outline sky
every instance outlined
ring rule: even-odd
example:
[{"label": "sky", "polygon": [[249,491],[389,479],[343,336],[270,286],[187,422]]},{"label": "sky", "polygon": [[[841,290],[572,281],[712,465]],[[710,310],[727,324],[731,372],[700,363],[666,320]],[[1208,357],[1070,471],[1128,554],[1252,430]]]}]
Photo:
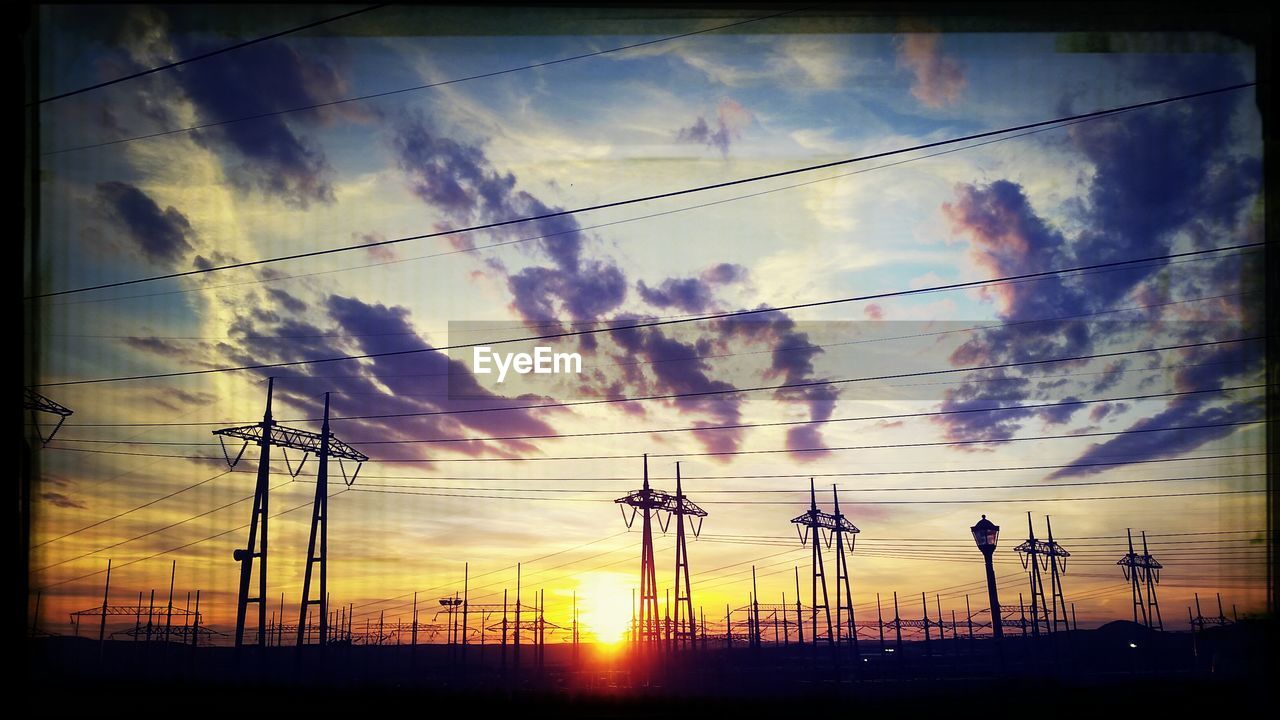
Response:
[{"label": "sky", "polygon": [[[314,432],[329,392],[334,436],[369,456],[351,487],[330,467],[329,581],[333,607],[355,605],[355,621],[409,619],[414,591],[427,605],[464,588],[473,605],[501,603],[503,589],[544,589],[552,622],[569,624],[575,593],[585,637],[614,640],[629,622],[641,544],[612,501],[640,486],[645,452],[653,486],[673,492],[677,460],[685,493],[709,513],[689,548],[695,608],[746,605],[754,564],[761,602],[793,601],[796,566],[807,606],[809,557],[789,520],[808,509],[810,477],[826,510],[838,489],[841,510],[860,530],[850,564],[858,618],[873,616],[876,596],[936,594],[945,614],[983,603],[982,565],[967,529],[984,513],[1003,528],[995,566],[1006,603],[1028,586],[1014,545],[1048,531],[1071,553],[1063,586],[1083,628],[1132,615],[1121,567],[1126,530],[1144,531],[1164,569],[1159,595],[1167,624],[1176,627],[1196,591],[1244,612],[1261,611],[1265,587],[1262,392],[1260,249],[1244,247],[1262,240],[1261,123],[1252,86],[1110,115],[587,212],[560,212],[819,165],[1254,81],[1251,48],[1216,34],[950,32],[927,20],[725,10],[710,12],[383,8],[39,105],[39,264],[28,277],[26,296],[202,270],[197,274],[27,300],[38,358],[29,383],[75,413],[40,455],[33,510],[32,589],[41,589],[41,627],[69,633],[68,613],[100,604],[107,560],[113,561],[111,603],[136,604],[139,592],[201,592],[203,621],[225,631],[235,622],[236,548],[245,545],[257,456],[251,447],[230,474],[213,429],[259,422],[271,376],[276,420]],[[344,8],[72,7],[41,8],[39,98],[59,95],[336,14]],[[275,452],[271,468],[269,608],[296,622],[317,464]],[[583,373],[507,379],[471,374],[467,344],[551,334],[561,337],[507,346],[580,353]],[[674,579],[674,527],[655,537],[660,602]],[[228,264],[341,248],[330,254],[229,269]],[[1014,283],[931,290],[940,286],[1039,273]],[[463,228],[550,214],[550,218],[461,233]],[[745,309],[751,316],[688,321]]]}]

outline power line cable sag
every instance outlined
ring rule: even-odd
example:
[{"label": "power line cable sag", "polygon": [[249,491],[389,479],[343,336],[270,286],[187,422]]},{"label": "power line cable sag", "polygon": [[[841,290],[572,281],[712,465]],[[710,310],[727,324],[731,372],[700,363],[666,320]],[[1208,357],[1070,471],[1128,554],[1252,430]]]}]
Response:
[{"label": "power line cable sag", "polygon": [[[777,18],[814,8],[800,8],[650,40],[551,60],[457,78],[335,100],[215,121],[85,145],[43,152],[43,157],[168,136],[248,121],[347,104],[493,77],[616,53]],[[65,97],[173,67],[256,43],[385,6],[377,5],[217,51],[80,90],[40,100],[41,103]]]},{"label": "power line cable sag", "polygon": [[[274,33],[176,61],[71,91],[65,92],[40,99],[34,104],[42,104],[95,90],[160,72],[288,35],[386,7],[386,4],[369,6]],[[69,150],[41,153],[47,155],[70,151]]]},{"label": "power line cable sag", "polygon": [[1153,107],[1231,92],[1255,86],[1254,81],[1203,91],[1014,126],[896,149],[743,178],[575,208],[445,230],[371,243],[358,244],[262,259],[217,265],[184,271],[25,296],[24,300],[52,297],[173,278],[186,277],[233,269],[385,246],[421,239],[450,236],[648,202],[778,178],[970,141],[1089,118],[1102,117],[1122,112]]},{"label": "power line cable sag", "polygon": [[686,318],[648,321],[583,330],[405,350],[335,356],[333,357],[173,372],[42,383],[34,383],[30,387],[55,387],[191,376],[253,370],[261,370],[364,359],[399,356],[571,337],[575,337],[738,317],[745,317],[804,309],[945,291],[983,287],[1023,280],[1068,274],[1103,268],[1123,267],[1177,258],[1190,257],[1264,246],[1263,241],[1238,245],[1174,253],[1117,261],[957,283],[800,303],[781,306],[707,314]]}]

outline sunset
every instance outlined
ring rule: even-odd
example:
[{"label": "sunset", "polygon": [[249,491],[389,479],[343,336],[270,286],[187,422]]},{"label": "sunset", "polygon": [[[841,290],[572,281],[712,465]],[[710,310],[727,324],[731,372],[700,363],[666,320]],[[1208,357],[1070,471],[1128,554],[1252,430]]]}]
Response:
[{"label": "sunset", "polygon": [[[670,697],[892,697],[917,677],[1012,678],[1032,667],[1099,673],[1056,681],[1110,687],[1112,667],[1172,684],[1230,671],[1249,678],[1274,616],[1271,414],[1275,403],[1264,170],[1270,51],[1241,17],[1157,26],[1142,19],[997,18],[777,6],[625,9],[374,6],[46,6],[31,7],[27,39],[24,308],[23,620],[31,674],[39,683],[181,682],[253,689],[325,682],[361,662],[346,691],[388,683],[425,692]],[[830,647],[830,677],[788,679],[814,663]]]}]

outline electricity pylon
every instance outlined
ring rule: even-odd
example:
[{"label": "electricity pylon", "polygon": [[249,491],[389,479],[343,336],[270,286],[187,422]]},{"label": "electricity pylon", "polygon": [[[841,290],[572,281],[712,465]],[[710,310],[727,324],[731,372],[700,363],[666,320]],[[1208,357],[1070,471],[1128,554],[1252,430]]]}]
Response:
[{"label": "electricity pylon", "polygon": [[[638,513],[642,513],[641,590],[638,638],[642,646],[648,649],[657,648],[661,635],[661,621],[658,613],[656,577],[652,535],[652,522],[656,517],[664,533],[673,517],[680,523],[677,532],[677,617],[681,611],[681,600],[685,600],[685,611],[691,633],[694,625],[688,573],[687,553],[683,525],[685,517],[699,518],[695,536],[700,532],[701,520],[707,513],[685,497],[679,484],[676,495],[650,488],[648,473],[647,458],[644,454],[644,475],[642,489],[630,492],[627,496],[614,500],[620,507],[626,526],[631,528]],[[626,512],[626,506],[633,509],[629,516]]]},{"label": "electricity pylon", "polygon": [[1159,571],[1164,567],[1148,553],[1144,530],[1142,534],[1144,553],[1136,554],[1133,543],[1131,528],[1128,534],[1129,552],[1116,563],[1121,566],[1125,579],[1130,582],[1133,608],[1133,622],[1138,623],[1140,613],[1142,618],[1141,624],[1154,629],[1163,629],[1154,587],[1159,581]]},{"label": "electricity pylon", "polygon": [[[832,646],[835,642],[826,584],[820,538],[822,529],[832,530],[836,524],[835,516],[819,511],[816,504],[816,491],[811,477],[811,508],[803,514],[792,519],[791,523],[797,525],[797,532],[803,544],[808,544],[811,539],[812,555],[811,563],[812,571],[812,609],[811,632],[813,642],[816,646],[820,638],[818,630],[818,613],[820,609],[825,612],[826,626],[826,641]],[[817,595],[821,586],[821,602]]]},{"label": "electricity pylon", "polygon": [[1033,637],[1039,637],[1042,622],[1046,633],[1053,631],[1049,621],[1049,614],[1040,570],[1044,564],[1044,555],[1048,549],[1047,544],[1035,538],[1030,511],[1028,513],[1028,539],[1014,548],[1019,555],[1024,568],[1028,571],[1030,583],[1030,625]]},{"label": "electricity pylon", "polygon": [[[24,409],[30,412],[32,425],[35,429],[36,435],[40,438],[42,447],[48,445],[61,427],[67,417],[73,414],[72,410],[36,392],[30,388],[24,388]],[[42,435],[37,420],[36,413],[45,413],[59,416],[57,423],[47,438]]]},{"label": "electricity pylon", "polygon": [[[277,425],[272,416],[272,401],[274,378],[269,378],[266,406],[262,422],[253,425],[225,428],[213,431],[223,445],[223,452],[229,466],[234,468],[252,441],[260,448],[252,514],[246,547],[236,549],[233,556],[241,565],[238,596],[235,644],[236,648],[242,647],[248,605],[255,602],[258,607],[258,645],[265,648],[267,641],[267,577],[270,459],[270,447],[291,448],[305,452],[297,471],[289,470],[295,477],[304,465],[308,454],[320,452],[323,438],[321,434]],[[244,440],[244,444],[233,460],[227,452],[224,439],[228,437]],[[258,588],[256,597],[249,596],[255,557],[258,561]],[[353,459],[365,460],[368,458],[342,445]],[[333,450],[336,445],[331,445],[328,455],[344,457]],[[355,482],[354,473],[347,483]],[[316,527],[313,516],[313,533]],[[287,465],[288,456],[284,454]]]}]

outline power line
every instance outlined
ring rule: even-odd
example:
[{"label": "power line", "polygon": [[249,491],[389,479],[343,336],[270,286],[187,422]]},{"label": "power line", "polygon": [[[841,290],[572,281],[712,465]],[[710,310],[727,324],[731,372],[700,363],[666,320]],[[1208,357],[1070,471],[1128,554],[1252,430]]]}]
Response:
[{"label": "power line", "polygon": [[[974,444],[997,444],[1038,440],[1117,436],[1132,433],[1144,433],[1246,426],[1267,422],[1261,419],[1255,420],[1164,427],[1017,437],[1002,439],[979,439],[885,444],[844,447],[840,450],[962,446]],[[888,419],[884,416],[863,416],[820,420],[749,423],[726,426],[706,426],[632,431],[641,434],[652,433],[769,427]],[[218,445],[218,443],[171,441],[147,441],[67,438],[60,441],[93,444],[200,447]],[[1065,401],[1068,405],[1180,396],[1208,392],[1218,392],[1263,387],[1261,385],[1196,391],[1184,391],[1150,395],[1085,400]],[[909,417],[933,416],[959,412],[988,412],[987,408],[961,411],[940,411],[910,414]],[[410,440],[374,442],[367,441],[361,444],[412,444],[436,441]],[[1044,408],[1044,404],[1002,407],[996,410],[1019,410]],[[183,459],[208,459],[203,457],[173,455],[168,457]],[[580,437],[585,435],[561,434],[554,438]],[[829,451],[837,448],[824,447],[809,450]],[[1053,403],[1046,406],[1055,407],[1064,403]],[[720,451],[721,453],[738,454],[733,451]],[[491,440],[496,438],[475,438],[479,440]],[[803,452],[801,448],[788,452]],[[598,479],[622,479],[618,478],[593,478]],[[448,479],[471,479],[467,478],[443,478]]]},{"label": "power line", "polygon": [[[373,5],[278,32],[194,56],[85,87],[51,96],[38,100],[36,104],[41,104],[73,96],[177,67],[298,32],[372,11],[387,5]],[[41,153],[47,155],[69,150]],[[190,130],[197,128],[186,128]]]},{"label": "power line", "polygon": [[[977,485],[910,487],[873,487],[847,486],[840,488],[858,493],[875,492],[927,492],[1000,489],[1051,488],[1119,485],[1264,477],[1266,473],[1242,473],[1236,474],[1117,480],[1050,483],[1027,483],[996,485]],[[362,488],[451,491],[514,492],[546,494],[560,494],[581,493],[614,495],[629,492],[624,488],[508,488],[361,483]],[[741,494],[792,494],[809,495],[809,489],[797,488],[727,489],[706,488],[697,490],[698,495]]]},{"label": "power line", "polygon": [[[1105,462],[1009,467],[962,468],[906,471],[877,471],[838,473],[808,473],[795,475],[719,476],[690,477],[687,479],[723,479],[727,477],[747,478],[820,477],[842,477],[917,474],[933,474],[975,472],[989,472],[1111,466],[1138,464],[1237,458],[1265,456],[1266,452],[1243,453],[1195,456],[1179,458],[1131,459]],[[99,454],[225,461],[222,457],[190,456],[54,447],[48,450]],[[382,462],[398,464],[418,461],[410,460],[399,460],[377,461],[371,460],[367,462]],[[681,457],[681,454],[669,454],[662,457]],[[420,462],[438,462],[434,460],[424,460]],[[836,450],[847,448],[830,448]]]},{"label": "power line", "polygon": [[[1246,292],[1189,299],[1164,303],[1116,308],[1073,315],[977,326],[948,330],[820,344],[811,344],[736,353],[711,354],[586,366],[586,369],[659,364],[669,362],[736,357],[759,354],[771,354],[782,351],[819,349],[928,337],[1037,323],[1057,322],[1133,310],[1141,310],[1250,294]],[[230,424],[251,424],[252,421],[217,421],[185,422],[68,423],[63,427],[187,427],[224,426]],[[1124,374],[1231,364],[1226,361],[1207,362],[1121,370],[1119,374]],[[326,376],[286,376],[290,381],[337,378],[359,378],[364,376],[347,374]],[[1041,379],[1089,376],[1104,374],[1108,371],[1041,375]],[[435,374],[377,375],[378,378],[395,377],[427,377],[448,376],[448,372]],[[1020,378],[975,378],[967,382],[1002,382]],[[280,422],[317,422],[321,418],[295,418]],[[402,415],[386,416],[352,416],[336,419],[370,419]],[[384,393],[352,393],[336,391],[340,395],[387,395]],[[418,397],[418,395],[401,393],[394,397]],[[890,385],[890,387],[912,387],[920,384]],[[1095,356],[1075,356],[1070,359],[1090,359]],[[986,368],[959,368],[951,372]],[[546,404],[528,407],[546,407]],[[505,409],[528,409],[509,407]],[[776,389],[776,385],[765,389]]]},{"label": "power line", "polygon": [[230,469],[205,479],[183,487],[178,490],[124,511],[48,540],[32,545],[32,549],[41,547],[64,539],[115,520],[151,506],[185,492],[209,483],[231,473]]},{"label": "power line", "polygon": [[[114,565],[117,569],[148,560],[181,550],[246,529],[249,525],[247,523],[241,526],[146,556]],[[48,589],[95,576],[106,572],[105,569],[87,573],[82,575],[42,586],[42,589]],[[312,505],[312,499],[306,502],[270,515],[272,519]],[[349,491],[346,487],[328,496],[331,498]]]},{"label": "power line", "polygon": [[[1078,502],[1100,500],[1124,500],[1267,493],[1266,489],[1251,490],[1213,491],[1115,496],[1039,498],[940,500],[850,500],[849,505],[905,505],[994,504],[1061,502]],[[402,491],[352,488],[352,492],[406,496],[439,497],[470,499],[558,502],[579,502],[598,503],[603,501],[592,498],[560,498],[533,496],[514,496]],[[798,503],[793,501],[722,501],[710,500],[699,504],[793,506]]]},{"label": "power line", "polygon": [[769,307],[708,314],[686,318],[650,321],[583,330],[414,349],[338,356],[334,357],[151,374],[32,384],[31,387],[50,387],[190,376],[240,371],[269,369],[354,360],[408,355],[541,340],[592,335],[622,331],[780,312],[920,294],[1003,284],[1014,281],[1060,275],[1102,268],[1129,266],[1142,263],[1257,247],[1262,247],[1262,242],[1154,256],[974,281],[809,302],[776,307]]},{"label": "power line", "polygon": [[[406,258],[396,258],[371,262],[361,265],[347,265],[326,270],[289,274],[276,274],[233,282],[102,298],[50,303],[47,307],[61,307],[186,294],[227,288],[287,281],[416,261],[476,252],[605,228],[737,202],[898,166],[1068,127],[1093,120],[1088,118],[996,138],[848,172],[720,199],[576,228],[492,243],[487,245],[459,248]],[[566,323],[572,327],[591,323]],[[1129,111],[1117,111],[1117,116]]]},{"label": "power line", "polygon": [[915,413],[906,413],[826,419],[724,424],[669,428],[662,428],[534,435],[444,438],[371,441],[363,441],[361,445],[379,445],[428,444],[461,442],[557,439],[694,432],[772,427],[787,427],[829,423],[910,418],[1007,411],[1017,409],[1038,409],[1066,407],[1104,402],[1129,401],[1263,388],[1265,384],[1118,397],[1087,400],[1067,400],[1057,402],[986,408],[971,408]]},{"label": "power line", "polygon": [[[33,572],[40,572],[127,544],[170,529],[229,508],[253,498],[253,494],[233,501],[168,525],[133,536],[107,546],[90,551],[74,557],[63,560],[38,568]],[[269,488],[274,490],[289,484],[292,481],[286,481]]]},{"label": "power line", "polygon": [[[167,136],[258,119],[358,102],[487,78],[630,50],[780,17],[804,11],[813,8],[799,8],[769,15],[737,21],[708,28],[664,37],[652,40],[484,73],[392,90],[221,120],[96,143],[44,152],[44,156],[60,154]],[[45,99],[41,103],[158,71],[200,58],[194,58],[59,96]],[[316,25],[385,6],[379,5],[312,24]],[[293,30],[241,44],[239,47],[304,29],[309,26]],[[236,48],[232,47],[206,54],[204,58]]]},{"label": "power line", "polygon": [[1120,112],[1152,107],[1239,90],[1255,86],[1254,81],[1204,91],[1031,123],[876,153],[710,184],[565,210],[556,211],[376,242],[352,245],[208,267],[27,296],[26,300],[64,295],[167,279],[192,276],[220,271],[391,245],[421,239],[456,235],[659,200],[793,175],[974,140],[1078,120],[1108,116]]}]

